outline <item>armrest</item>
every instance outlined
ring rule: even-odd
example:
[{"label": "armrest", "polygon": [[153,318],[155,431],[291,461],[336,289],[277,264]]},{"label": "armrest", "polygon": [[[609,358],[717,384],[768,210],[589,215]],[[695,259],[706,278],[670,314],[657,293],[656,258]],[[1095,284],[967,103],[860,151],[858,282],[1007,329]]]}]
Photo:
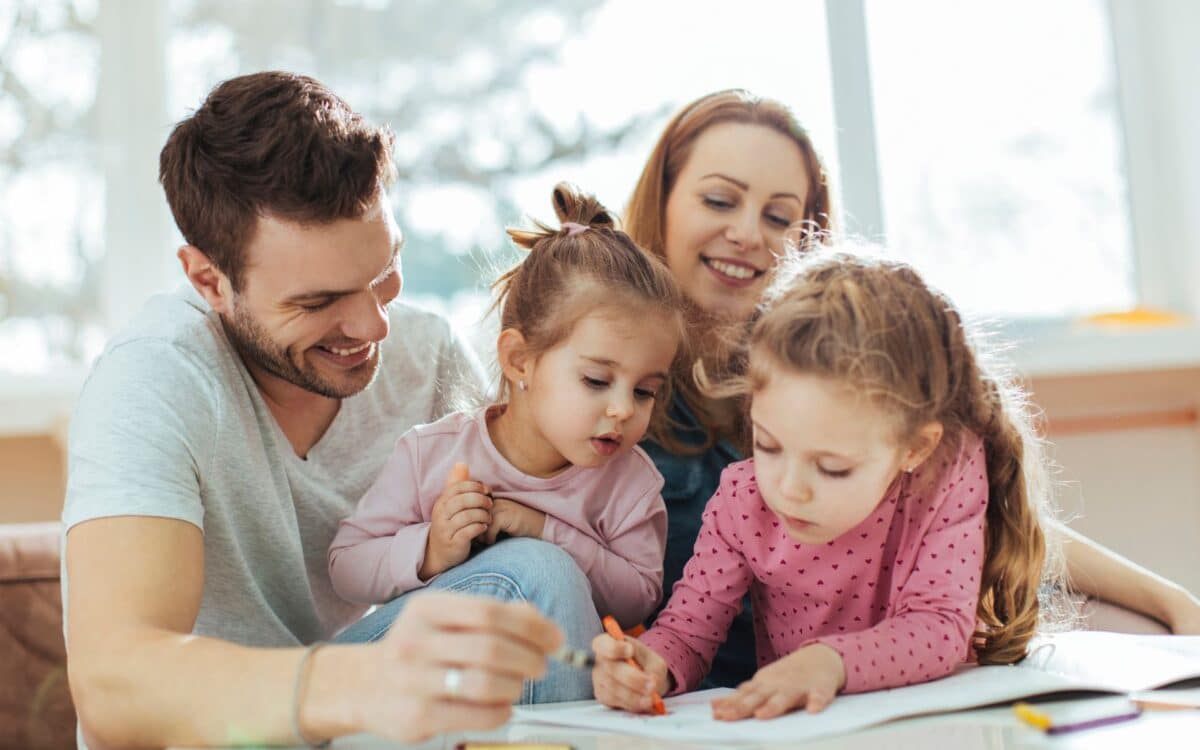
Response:
[{"label": "armrest", "polygon": [[59,573],[61,525],[54,523],[0,525],[0,664],[4,665],[0,689],[0,747],[18,747],[31,749],[75,747],[75,715],[67,684],[62,623],[62,606]]}]

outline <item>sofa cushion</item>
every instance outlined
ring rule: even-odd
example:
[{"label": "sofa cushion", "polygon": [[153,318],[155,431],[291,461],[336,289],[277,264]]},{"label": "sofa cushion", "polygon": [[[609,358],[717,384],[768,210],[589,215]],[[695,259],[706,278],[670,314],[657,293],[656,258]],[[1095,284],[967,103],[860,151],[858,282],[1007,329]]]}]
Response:
[{"label": "sofa cushion", "polygon": [[55,749],[75,747],[75,715],[67,685],[59,576],[61,526],[57,523],[0,525],[0,671],[0,748]]}]

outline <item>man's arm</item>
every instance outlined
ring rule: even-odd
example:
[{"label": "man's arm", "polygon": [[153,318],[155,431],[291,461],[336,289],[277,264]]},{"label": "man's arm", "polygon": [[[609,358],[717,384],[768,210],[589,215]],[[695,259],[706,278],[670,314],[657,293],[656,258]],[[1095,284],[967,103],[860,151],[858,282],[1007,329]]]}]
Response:
[{"label": "man's arm", "polygon": [[[66,558],[69,577],[68,656],[71,690],[88,743],[104,748],[297,743],[291,721],[293,694],[302,649],[256,649],[190,634],[203,591],[203,542],[200,530],[185,521],[129,516],[97,519],[79,524],[68,532]],[[310,741],[365,730],[403,741],[418,741],[445,731],[491,728],[505,721],[525,679],[542,675],[547,654],[561,643],[561,633],[530,606],[432,592],[418,598],[404,610],[383,642],[368,645],[323,647],[310,661],[299,722]],[[445,694],[446,671],[453,668],[463,669],[462,688],[456,696]]]},{"label": "man's arm", "polygon": [[[69,587],[68,626],[68,661],[72,693],[84,732],[102,747],[241,744],[249,740],[260,743],[285,743],[297,741],[290,727],[291,695],[300,649],[251,649],[190,634],[200,606],[204,577],[203,533],[188,522],[162,518],[127,516],[97,519],[80,524],[70,530],[66,545]],[[329,725],[329,735],[343,728]]]}]

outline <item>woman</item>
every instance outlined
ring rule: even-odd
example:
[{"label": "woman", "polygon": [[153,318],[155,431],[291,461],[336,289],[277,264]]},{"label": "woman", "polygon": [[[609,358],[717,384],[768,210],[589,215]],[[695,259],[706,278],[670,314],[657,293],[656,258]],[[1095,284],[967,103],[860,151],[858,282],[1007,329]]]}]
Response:
[{"label": "woman", "polygon": [[[669,519],[664,591],[670,591],[692,553],[705,505],[717,486],[722,468],[748,453],[737,405],[703,397],[691,378],[690,361],[702,357],[712,373],[722,371],[722,333],[747,321],[783,247],[788,226],[801,227],[800,239],[830,230],[831,202],[823,166],[806,133],[782,104],[737,90],[712,93],[684,107],[668,124],[647,163],[627,207],[625,228],[638,244],[666,261],[692,304],[692,358],[671,374],[675,398],[663,418],[653,425],[643,445],[667,480],[663,492]],[[1075,589],[1162,620],[1175,633],[1200,633],[1200,601],[1183,589],[1060,525],[1069,577]],[[755,658],[748,600],[714,662],[708,684],[732,687],[754,674]]]}]

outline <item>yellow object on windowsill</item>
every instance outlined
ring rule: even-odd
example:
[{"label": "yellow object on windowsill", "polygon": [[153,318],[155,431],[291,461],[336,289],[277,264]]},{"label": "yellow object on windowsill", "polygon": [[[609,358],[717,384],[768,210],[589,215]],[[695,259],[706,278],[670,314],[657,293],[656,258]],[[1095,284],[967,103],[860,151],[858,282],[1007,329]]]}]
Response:
[{"label": "yellow object on windowsill", "polygon": [[1125,311],[1094,314],[1082,317],[1081,321],[1084,325],[1108,328],[1150,328],[1183,326],[1190,322],[1190,317],[1181,314],[1165,310],[1141,307],[1137,307]]}]

